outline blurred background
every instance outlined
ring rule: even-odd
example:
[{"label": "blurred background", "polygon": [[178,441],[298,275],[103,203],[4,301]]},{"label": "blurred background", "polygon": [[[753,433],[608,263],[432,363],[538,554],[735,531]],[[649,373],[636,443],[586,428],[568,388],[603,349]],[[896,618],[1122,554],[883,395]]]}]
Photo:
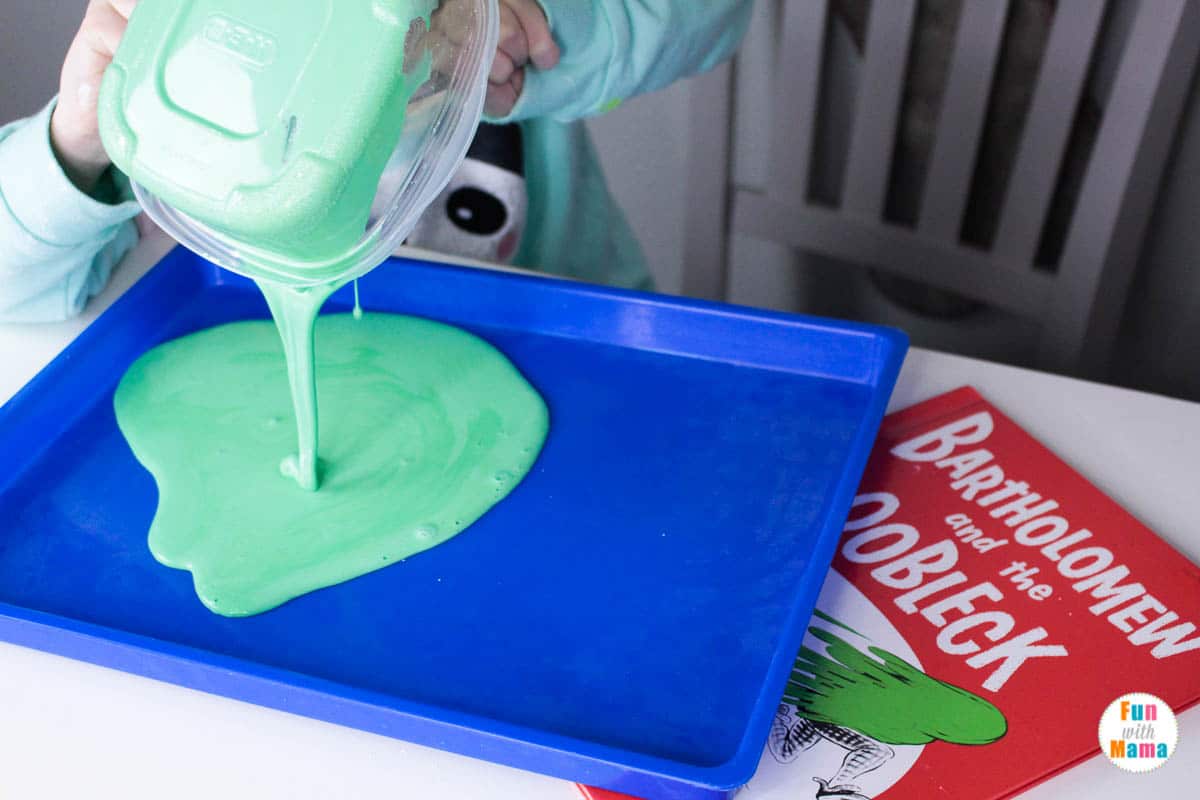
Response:
[{"label": "blurred background", "polygon": [[[735,63],[652,96],[631,99],[615,111],[589,122],[610,181],[645,249],[661,291],[763,307],[886,323],[905,329],[919,346],[1067,373],[1200,401],[1200,106],[1195,75],[1200,38],[1200,8],[1188,0],[757,0],[754,26]],[[32,114],[53,94],[63,53],[79,22],[84,2],[0,4],[0,121]]]}]

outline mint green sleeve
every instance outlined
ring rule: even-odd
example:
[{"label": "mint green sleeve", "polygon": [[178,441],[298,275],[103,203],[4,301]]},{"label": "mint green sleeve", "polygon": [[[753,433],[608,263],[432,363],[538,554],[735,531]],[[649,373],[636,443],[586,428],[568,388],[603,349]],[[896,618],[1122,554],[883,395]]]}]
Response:
[{"label": "mint green sleeve", "polygon": [[549,71],[528,70],[522,95],[507,122],[547,116],[564,122],[608,111],[629,97],[661,89],[679,79],[707,71],[731,56],[744,36],[753,7],[753,0],[540,0],[563,56],[558,66]]},{"label": "mint green sleeve", "polygon": [[106,181],[113,203],[102,202],[79,191],[61,169],[50,145],[49,122],[55,105],[53,101],[37,116],[0,128],[0,322],[58,322],[79,313],[90,298],[104,288],[115,265],[139,238],[133,219],[141,210],[129,195],[128,183],[118,176]]}]

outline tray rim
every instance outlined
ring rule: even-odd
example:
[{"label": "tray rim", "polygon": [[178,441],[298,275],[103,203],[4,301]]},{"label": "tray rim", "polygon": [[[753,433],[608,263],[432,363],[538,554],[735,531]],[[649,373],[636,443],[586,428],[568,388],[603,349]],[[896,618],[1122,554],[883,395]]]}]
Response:
[{"label": "tray rim", "polygon": [[[0,602],[0,640],[196,690],[568,780],[581,780],[582,764],[590,774],[582,779],[594,785],[629,785],[632,776],[664,784],[689,787],[693,798],[723,798],[747,783],[757,769],[775,711],[861,477],[909,345],[907,334],[891,328],[566,281],[556,278],[396,256],[390,265],[438,271],[491,285],[516,281],[593,302],[629,307],[650,307],[671,313],[743,323],[750,322],[809,333],[863,336],[872,352],[871,369],[861,376],[835,375],[807,369],[785,371],[871,386],[871,395],[833,492],[807,568],[795,580],[808,588],[797,596],[781,629],[786,640],[776,651],[735,753],[722,764],[700,765],[426,704],[306,674],[17,605]],[[193,274],[188,295],[223,286],[249,288],[253,282],[223,270],[182,248],[175,248],[148,271],[0,409],[0,450],[15,426],[32,424],[21,416],[53,418],[57,431],[44,437],[45,447],[27,453],[18,469],[0,469],[0,494],[91,407],[72,415],[36,408],[42,388],[68,374],[75,358],[111,343],[104,341],[115,318],[127,319],[131,308],[146,309],[143,297],[150,296],[169,269],[189,268]],[[186,308],[164,305],[157,313],[136,315],[149,327],[161,329]],[[700,354],[620,343],[629,349],[727,362]],[[481,756],[480,737],[499,749]],[[582,333],[541,333],[597,341]],[[757,369],[779,369],[771,364],[733,362]]]}]

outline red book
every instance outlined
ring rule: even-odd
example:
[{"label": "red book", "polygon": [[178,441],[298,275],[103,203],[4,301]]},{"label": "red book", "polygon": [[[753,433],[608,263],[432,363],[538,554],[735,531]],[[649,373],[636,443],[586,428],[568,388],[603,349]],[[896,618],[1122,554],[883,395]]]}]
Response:
[{"label": "red book", "polygon": [[[1097,732],[1102,713],[1116,698],[1135,691],[1155,695],[1178,713],[1200,701],[1200,570],[971,389],[963,388],[886,417],[758,770],[738,800],[815,797],[850,798],[968,797],[992,800],[1011,796],[1101,752]],[[589,800],[620,800],[623,796],[581,786]]]}]

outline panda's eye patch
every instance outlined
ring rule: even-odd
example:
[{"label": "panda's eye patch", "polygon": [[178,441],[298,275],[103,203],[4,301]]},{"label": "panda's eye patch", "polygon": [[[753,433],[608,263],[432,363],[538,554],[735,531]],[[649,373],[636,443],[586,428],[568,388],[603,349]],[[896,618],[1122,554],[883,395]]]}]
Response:
[{"label": "panda's eye patch", "polygon": [[447,200],[447,215],[456,226],[472,234],[483,236],[495,234],[502,229],[507,221],[508,216],[505,206],[494,196],[478,189],[470,187],[466,187],[454,191]]}]

